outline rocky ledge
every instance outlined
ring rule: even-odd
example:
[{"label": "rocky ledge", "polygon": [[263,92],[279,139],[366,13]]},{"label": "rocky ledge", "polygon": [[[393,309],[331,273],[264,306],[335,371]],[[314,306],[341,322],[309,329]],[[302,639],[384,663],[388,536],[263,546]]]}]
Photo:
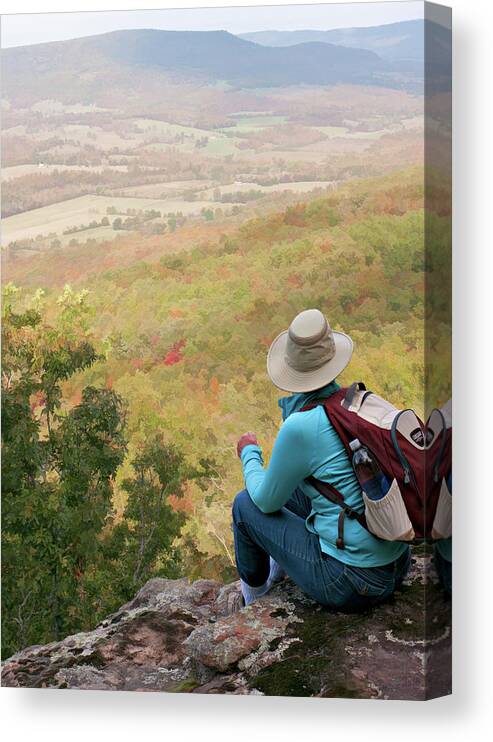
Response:
[{"label": "rocky ledge", "polygon": [[424,699],[450,693],[450,603],[433,579],[429,555],[415,556],[406,585],[388,602],[363,614],[351,615],[323,609],[305,596],[287,579],[257,603],[231,614],[229,610],[237,584],[225,585],[207,579],[198,581],[150,579],[130,602],[100,623],[93,631],[70,636],[62,641],[24,649],[6,661],[2,669],[2,685],[16,687],[62,688],[331,697]]}]

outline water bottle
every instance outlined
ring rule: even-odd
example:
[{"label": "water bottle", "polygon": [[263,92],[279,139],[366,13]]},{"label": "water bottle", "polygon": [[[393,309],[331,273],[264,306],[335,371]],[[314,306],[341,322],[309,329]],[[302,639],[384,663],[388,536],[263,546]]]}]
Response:
[{"label": "water bottle", "polygon": [[391,485],[381,470],[379,465],[367,447],[362,445],[359,439],[355,439],[348,444],[353,452],[352,463],[355,472],[362,489],[371,500],[380,500],[388,491]]}]

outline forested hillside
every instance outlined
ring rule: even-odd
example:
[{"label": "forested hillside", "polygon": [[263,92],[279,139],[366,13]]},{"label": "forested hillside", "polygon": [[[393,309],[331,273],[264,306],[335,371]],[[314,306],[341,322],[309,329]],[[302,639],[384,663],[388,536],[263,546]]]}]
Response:
[{"label": "forested hillside", "polygon": [[[411,70],[405,75],[371,50],[310,40],[294,46],[264,46],[223,31],[170,31],[155,29],[132,29],[115,31],[83,38],[10,49],[3,56],[3,68],[7,80],[6,94],[19,100],[52,96],[54,88],[64,89],[66,101],[91,102],[107,93],[108,84],[120,91],[124,89],[140,98],[144,90],[150,90],[149,76],[163,75],[175,80],[226,81],[246,88],[269,87],[283,85],[316,84],[328,85],[342,83],[382,85],[416,90],[423,84],[423,69]],[[85,75],[70,76],[83,68]],[[33,68],[42,70],[41,74],[33,75]]]},{"label": "forested hillside", "polygon": [[[334,327],[350,334],[355,342],[354,360],[341,381],[361,380],[396,403],[422,410],[424,319],[423,313],[424,261],[423,172],[416,168],[378,179],[355,181],[321,198],[292,205],[281,212],[251,220],[230,233],[213,232],[187,249],[155,259],[132,252],[133,262],[104,269],[104,251],[101,246],[101,270],[83,269],[84,244],[80,246],[77,281],[61,290],[54,275],[40,286],[6,287],[4,330],[4,621],[4,643],[7,654],[26,644],[44,642],[93,625],[96,618],[121,605],[144,580],[154,575],[226,578],[233,575],[230,505],[242,482],[234,444],[244,430],[255,430],[268,456],[279,422],[276,390],[265,377],[265,358],[270,342],[302,308],[316,306],[325,311]],[[433,230],[432,253],[438,258],[447,229]],[[437,397],[445,401],[450,390],[437,389]],[[433,271],[445,270],[435,259]]]}]

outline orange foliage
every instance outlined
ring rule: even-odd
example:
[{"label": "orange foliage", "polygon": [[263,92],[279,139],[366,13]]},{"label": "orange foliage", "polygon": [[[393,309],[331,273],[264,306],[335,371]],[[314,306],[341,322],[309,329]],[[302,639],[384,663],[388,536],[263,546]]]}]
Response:
[{"label": "orange foliage", "polygon": [[231,276],[231,272],[224,266],[217,266],[216,273],[218,277],[218,278],[226,280],[227,279]]},{"label": "orange foliage", "polygon": [[286,283],[291,287],[294,288],[299,288],[303,285],[303,281],[301,276],[299,274],[293,273],[287,277]]},{"label": "orange foliage", "polygon": [[169,495],[168,502],[173,510],[176,512],[181,512],[186,514],[190,514],[193,512],[194,508],[192,496],[188,494],[186,494],[181,497],[174,495]]},{"label": "orange foliage", "polygon": [[216,376],[212,376],[209,386],[210,386],[210,390],[213,396],[217,396],[218,391],[219,387],[219,383],[217,378]]},{"label": "orange foliage", "polygon": [[284,215],[284,222],[289,225],[302,227],[305,226],[305,204],[296,204],[296,205],[288,207]]}]

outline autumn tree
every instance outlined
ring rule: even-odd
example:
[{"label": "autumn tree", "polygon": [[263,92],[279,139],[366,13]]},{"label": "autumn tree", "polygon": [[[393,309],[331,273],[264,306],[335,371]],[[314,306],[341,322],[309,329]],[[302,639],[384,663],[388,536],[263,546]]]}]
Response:
[{"label": "autumn tree", "polygon": [[[84,614],[88,612],[82,579],[86,569],[99,558],[100,543],[99,538],[111,505],[112,481],[125,452],[124,407],[121,398],[110,389],[83,388],[80,403],[66,411],[62,393],[63,382],[99,360],[95,348],[83,337],[77,340],[44,324],[35,307],[14,313],[10,300],[13,289],[9,286],[5,296],[2,334],[3,356],[2,383],[2,515],[2,640],[4,657],[25,644],[48,642],[80,629]],[[74,319],[79,298],[65,292],[65,308]]]}]

